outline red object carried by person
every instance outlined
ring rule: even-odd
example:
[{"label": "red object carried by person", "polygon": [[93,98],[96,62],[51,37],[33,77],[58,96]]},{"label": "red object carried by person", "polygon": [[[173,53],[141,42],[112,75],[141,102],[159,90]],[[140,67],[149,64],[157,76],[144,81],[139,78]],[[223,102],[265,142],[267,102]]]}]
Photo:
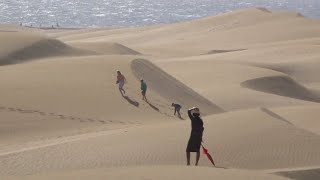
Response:
[{"label": "red object carried by person", "polygon": [[207,149],[202,145],[203,152],[211,162],[215,167],[215,164],[213,159],[211,155],[209,154]]}]

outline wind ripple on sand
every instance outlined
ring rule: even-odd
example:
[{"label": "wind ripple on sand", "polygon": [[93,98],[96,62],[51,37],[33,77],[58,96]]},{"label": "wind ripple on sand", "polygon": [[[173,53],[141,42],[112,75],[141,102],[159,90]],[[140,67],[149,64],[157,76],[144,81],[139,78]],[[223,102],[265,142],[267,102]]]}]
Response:
[{"label": "wind ripple on sand", "polygon": [[28,176],[24,177],[12,177],[7,180],[44,180],[42,179],[51,180],[57,180],[55,179],[64,180],[76,179],[79,180],[98,179],[127,180],[127,179],[134,180],[165,180],[163,179],[177,180],[181,179],[186,180],[191,180],[198,179],[205,180],[210,179],[233,180],[237,179],[238,180],[288,180],[290,179],[271,174],[267,174],[259,172],[255,172],[243,170],[227,170],[214,168],[202,167],[171,166],[149,166],[135,167],[113,168],[100,168],[96,169],[80,170],[69,172],[62,172],[46,174]]}]

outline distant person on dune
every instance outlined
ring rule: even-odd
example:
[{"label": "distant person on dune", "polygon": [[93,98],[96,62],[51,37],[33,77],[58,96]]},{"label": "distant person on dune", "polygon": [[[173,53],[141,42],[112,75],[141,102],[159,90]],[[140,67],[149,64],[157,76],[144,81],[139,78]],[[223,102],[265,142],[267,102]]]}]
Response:
[{"label": "distant person on dune", "polygon": [[124,75],[118,70],[117,73],[117,79],[116,84],[118,84],[119,88],[119,90],[122,96],[124,96],[125,92],[126,93],[124,89],[123,88],[126,81],[126,79]]},{"label": "distant person on dune", "polygon": [[200,116],[200,112],[199,108],[194,107],[188,110],[188,115],[191,121],[191,124],[192,128],[191,133],[186,150],[187,162],[188,167],[190,164],[190,152],[196,152],[196,161],[195,165],[197,166],[200,158],[200,149],[202,140],[203,130],[204,132],[203,122]]},{"label": "distant person on dune", "polygon": [[146,101],[147,102],[146,94],[147,88],[147,84],[143,81],[145,80],[141,79],[141,89],[142,99]]},{"label": "distant person on dune", "polygon": [[174,107],[174,114],[175,116],[177,112],[179,118],[181,118],[181,116],[180,111],[182,106],[180,104],[172,103],[172,107]]}]

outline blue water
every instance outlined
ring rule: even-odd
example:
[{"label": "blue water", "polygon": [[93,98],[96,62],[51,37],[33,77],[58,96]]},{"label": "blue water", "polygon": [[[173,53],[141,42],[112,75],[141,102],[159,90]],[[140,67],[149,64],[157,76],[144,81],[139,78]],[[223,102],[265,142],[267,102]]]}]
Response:
[{"label": "blue water", "polygon": [[265,7],[272,10],[290,10],[297,11],[308,17],[315,18],[320,18],[320,0],[0,0],[0,23],[15,23],[17,24],[21,22],[25,25],[41,26],[49,26],[54,25],[58,22],[60,26],[71,27],[94,27],[117,26],[136,26],[154,24],[179,22],[218,14],[248,7]]}]

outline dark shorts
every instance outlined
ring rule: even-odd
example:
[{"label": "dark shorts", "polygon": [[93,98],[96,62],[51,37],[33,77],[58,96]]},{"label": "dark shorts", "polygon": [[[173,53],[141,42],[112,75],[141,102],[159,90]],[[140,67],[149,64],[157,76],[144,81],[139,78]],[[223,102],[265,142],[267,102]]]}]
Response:
[{"label": "dark shorts", "polygon": [[190,136],[186,150],[186,152],[200,152],[201,145],[202,139],[202,134],[204,133],[200,132],[192,132]]},{"label": "dark shorts", "polygon": [[141,92],[144,97],[146,95],[146,91],[143,91]]}]

